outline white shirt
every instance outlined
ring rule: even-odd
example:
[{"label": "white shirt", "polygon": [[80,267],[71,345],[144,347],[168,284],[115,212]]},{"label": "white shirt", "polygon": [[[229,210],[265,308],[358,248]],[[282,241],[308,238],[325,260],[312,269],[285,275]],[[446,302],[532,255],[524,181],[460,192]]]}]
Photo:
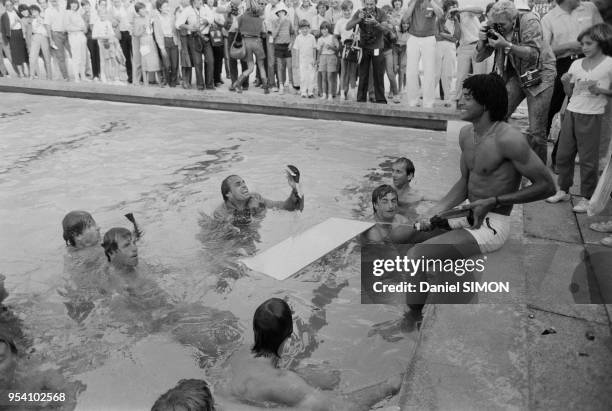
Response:
[{"label": "white shirt", "polygon": [[584,59],[575,60],[568,71],[571,75],[574,86],[571,98],[567,106],[567,110],[577,113],[586,114],[603,114],[607,103],[607,97],[603,95],[594,95],[588,89],[591,84],[595,84],[599,87],[605,89],[609,89],[612,81],[612,58],[606,56],[603,61],[591,70],[587,71],[583,68],[583,64]]},{"label": "white shirt", "polygon": [[300,66],[305,65],[314,64],[314,50],[317,46],[315,38],[312,34],[309,33],[305,36],[300,33],[296,38],[294,42],[293,49],[298,52]]},{"label": "white shirt", "polygon": [[[558,6],[549,11],[542,19],[542,27],[544,39],[554,48],[561,44],[576,41],[579,34],[585,29],[603,21],[598,10],[594,4],[587,2],[583,2],[575,9],[570,14]],[[557,59],[570,56],[572,51],[556,56]]]},{"label": "white shirt", "polygon": [[[188,24],[188,21],[194,22],[198,20],[198,16],[193,8],[194,7],[189,6],[179,11],[176,16],[176,20],[175,25],[179,30],[181,25]],[[191,30],[188,31],[191,32]]]},{"label": "white shirt", "polygon": [[343,45],[345,41],[352,38],[352,37],[354,30],[346,30],[346,25],[348,22],[350,20],[343,17],[338,20],[337,21],[334,27],[334,31],[333,35],[340,36],[340,41]]},{"label": "white shirt", "polygon": [[39,34],[43,36],[48,37],[47,29],[44,25],[44,19],[41,17],[32,20],[32,34]]},{"label": "white shirt", "polygon": [[17,30],[22,29],[21,21],[20,21],[19,17],[15,11],[11,11],[11,12],[8,11],[6,12],[9,18],[10,24],[10,29],[13,30]]},{"label": "white shirt", "polygon": [[469,12],[461,12],[460,15],[460,24],[461,30],[460,45],[464,45],[477,42],[479,37],[479,32],[481,28],[481,24],[477,14]]},{"label": "white shirt", "polygon": [[56,9],[50,6],[46,9],[45,13],[45,17],[44,19],[45,25],[49,25],[52,31],[65,32],[64,9]]},{"label": "white shirt", "polygon": [[118,8],[114,8],[113,11],[114,16],[119,20],[119,31],[131,31],[131,27],[130,18],[128,12],[123,5],[122,6]]},{"label": "white shirt", "polygon": [[278,18],[276,15],[276,11],[277,11],[282,2],[280,0],[274,7],[269,2],[264,8],[264,16],[263,14],[264,22],[264,31],[270,31],[274,25],[274,21]]},{"label": "white shirt", "polygon": [[201,30],[202,34],[208,34],[210,30],[210,26],[214,23],[215,19],[215,12],[211,7],[207,5],[203,5],[200,9],[200,19],[204,19],[209,23],[206,27]]}]

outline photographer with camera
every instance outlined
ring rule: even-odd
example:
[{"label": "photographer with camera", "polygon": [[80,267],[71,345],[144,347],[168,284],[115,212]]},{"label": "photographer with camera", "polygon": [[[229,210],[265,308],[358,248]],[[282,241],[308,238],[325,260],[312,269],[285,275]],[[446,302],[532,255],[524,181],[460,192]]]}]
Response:
[{"label": "photographer with camera", "polygon": [[363,52],[359,67],[359,83],[357,97],[357,102],[366,102],[368,93],[368,85],[370,65],[372,65],[375,97],[375,103],[386,104],[384,84],[385,62],[385,58],[383,54],[384,42],[384,34],[389,30],[382,23],[386,21],[387,17],[385,13],[380,9],[376,7],[377,0],[364,0],[364,8],[356,12],[346,26],[346,30],[353,30],[358,24],[360,32],[360,43]]},{"label": "photographer with camera", "polygon": [[549,45],[544,41],[541,23],[535,14],[530,12],[519,13],[512,1],[501,0],[492,7],[489,24],[481,30],[476,48],[476,60],[481,62],[495,52],[495,71],[505,80],[509,100],[507,118],[511,115],[522,101],[527,98],[529,120],[528,141],[541,160],[546,164],[547,158],[546,125],[556,72],[554,55]]},{"label": "photographer with camera", "polygon": [[407,6],[406,12],[402,21],[410,23],[409,30],[410,36],[407,41],[407,52],[406,85],[408,101],[408,105],[412,107],[416,106],[419,100],[419,60],[422,59],[423,77],[423,107],[428,108],[433,107],[435,97],[436,47],[436,20],[443,17],[444,13],[439,0],[410,0]]}]

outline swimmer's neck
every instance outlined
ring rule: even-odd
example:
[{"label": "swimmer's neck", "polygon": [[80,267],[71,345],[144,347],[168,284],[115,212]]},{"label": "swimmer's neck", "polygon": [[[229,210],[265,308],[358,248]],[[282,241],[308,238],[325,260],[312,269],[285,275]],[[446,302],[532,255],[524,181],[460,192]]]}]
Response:
[{"label": "swimmer's neck", "polygon": [[244,200],[236,200],[228,199],[226,200],[226,204],[230,204],[231,205],[235,208],[239,210],[243,210],[243,209],[247,208],[248,201],[250,200],[250,197]]},{"label": "swimmer's neck", "polygon": [[137,271],[136,267],[121,265],[114,264],[109,262],[109,266],[111,273],[121,277],[128,278],[132,278],[136,276],[137,276]]},{"label": "swimmer's neck", "polygon": [[493,125],[497,123],[496,121],[492,121],[488,112],[485,112],[477,119],[472,122],[475,135],[479,136],[483,136],[485,134],[490,130]]},{"label": "swimmer's neck", "polygon": [[394,187],[397,191],[401,191],[408,190],[411,188],[410,185],[411,180],[401,185],[396,185],[394,184],[395,187]]},{"label": "swimmer's neck", "polygon": [[395,215],[391,218],[387,219],[379,217],[376,213],[374,216],[375,221],[378,223],[392,223],[395,219]]}]

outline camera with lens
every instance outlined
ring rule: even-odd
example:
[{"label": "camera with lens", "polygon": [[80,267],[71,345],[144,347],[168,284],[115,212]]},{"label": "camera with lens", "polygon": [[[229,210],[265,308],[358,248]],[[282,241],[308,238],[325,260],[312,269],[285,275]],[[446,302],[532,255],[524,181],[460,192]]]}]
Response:
[{"label": "camera with lens", "polygon": [[504,30],[502,24],[498,23],[492,23],[489,25],[487,25],[483,27],[483,29],[486,33],[488,38],[495,39],[499,38],[498,37],[496,33],[502,35],[504,34]]}]

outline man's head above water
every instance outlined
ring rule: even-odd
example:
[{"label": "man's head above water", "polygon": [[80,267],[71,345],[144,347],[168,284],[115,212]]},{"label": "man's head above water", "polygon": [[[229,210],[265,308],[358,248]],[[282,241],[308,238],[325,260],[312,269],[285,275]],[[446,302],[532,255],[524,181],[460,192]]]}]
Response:
[{"label": "man's head above water", "polygon": [[91,214],[85,211],[70,211],[64,218],[62,222],[63,234],[63,238],[66,244],[78,248],[83,248],[100,244],[100,230]]},{"label": "man's head above water", "polygon": [[221,187],[221,191],[224,202],[230,201],[233,202],[240,202],[248,200],[250,196],[249,190],[244,180],[240,176],[236,175],[230,175],[222,181]]},{"label": "man's head above water", "polygon": [[397,189],[401,189],[407,184],[409,184],[414,177],[415,169],[413,162],[409,158],[402,157],[392,162],[392,174],[393,184]]},{"label": "man's head above water", "polygon": [[376,220],[381,221],[391,221],[397,213],[398,201],[398,195],[396,190],[391,185],[381,185],[374,190],[372,194],[372,201],[373,209]]},{"label": "man's head above water", "polygon": [[8,389],[13,379],[17,362],[17,358],[18,350],[13,340],[10,336],[6,335],[0,331],[0,389]]},{"label": "man's head above water", "polygon": [[118,268],[135,268],[138,264],[138,249],[135,243],[135,239],[131,231],[122,227],[114,227],[105,233],[102,244],[106,256],[109,262],[114,266]]},{"label": "man's head above water", "polygon": [[215,402],[209,387],[206,381],[197,379],[183,379],[174,387],[158,398],[150,411],[215,411]]}]

